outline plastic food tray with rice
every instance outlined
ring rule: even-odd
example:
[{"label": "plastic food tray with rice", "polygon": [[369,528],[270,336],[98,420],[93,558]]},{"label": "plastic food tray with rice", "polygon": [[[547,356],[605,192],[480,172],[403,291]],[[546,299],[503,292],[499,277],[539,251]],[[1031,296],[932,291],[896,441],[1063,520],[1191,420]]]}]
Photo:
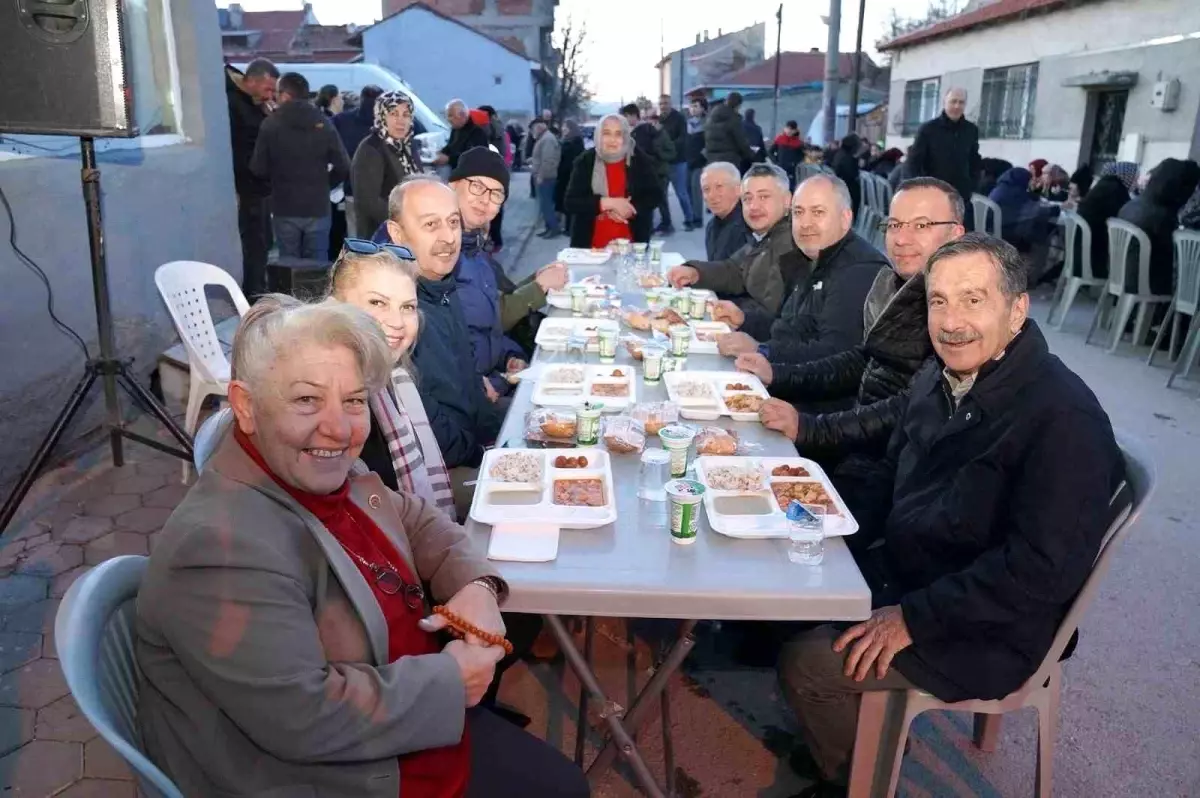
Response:
[{"label": "plastic food tray with rice", "polygon": [[858,525],[822,468],[817,463],[802,457],[743,457],[699,456],[696,461],[696,479],[707,487],[703,502],[713,531],[735,538],[785,538],[789,535],[785,509],[793,498],[805,503],[826,506],[825,536],[848,536],[858,531]]},{"label": "plastic food tray with rice", "polygon": [[568,340],[573,334],[581,334],[586,340],[586,344],[588,352],[598,352],[599,348],[598,330],[602,321],[588,318],[546,318],[540,323],[535,340],[536,345],[548,351],[562,351],[567,348]]},{"label": "plastic food tray with rice", "polygon": [[470,517],[480,523],[491,524],[515,522],[550,523],[565,529],[590,529],[613,523],[617,517],[615,491],[609,454],[598,448],[558,451],[504,448],[489,450],[485,455],[479,471],[480,477],[470,510]]},{"label": "plastic food tray with rice", "polygon": [[603,404],[605,413],[620,412],[636,402],[637,388],[636,370],[628,364],[616,365],[577,365],[555,364],[545,367],[536,386],[532,399],[534,404],[543,407],[577,407],[586,402]]},{"label": "plastic food tray with rice", "polygon": [[611,291],[615,290],[615,286],[596,279],[588,278],[568,285],[562,289],[552,290],[547,293],[547,303],[553,307],[567,310],[571,310],[571,295],[570,290],[572,286],[581,286],[585,288],[586,301],[592,301],[606,299]]},{"label": "plastic food tray with rice", "polygon": [[613,254],[606,249],[565,248],[558,253],[557,260],[570,265],[587,265],[594,266],[606,264]]},{"label": "plastic food tray with rice", "polygon": [[672,371],[663,376],[669,399],[679,405],[682,418],[690,420],[714,420],[727,415],[735,421],[758,421],[761,404],[769,398],[769,392],[755,375],[736,372],[698,371]]}]

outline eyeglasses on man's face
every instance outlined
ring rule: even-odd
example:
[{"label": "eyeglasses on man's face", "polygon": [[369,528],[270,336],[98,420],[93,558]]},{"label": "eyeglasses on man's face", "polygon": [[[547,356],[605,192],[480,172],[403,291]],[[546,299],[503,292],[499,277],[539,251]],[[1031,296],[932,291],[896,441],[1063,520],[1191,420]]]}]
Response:
[{"label": "eyeglasses on man's face", "polygon": [[468,191],[475,196],[482,196],[487,195],[492,202],[497,205],[502,205],[506,198],[505,192],[501,189],[493,189],[489,188],[481,181],[471,178],[467,178]]},{"label": "eyeglasses on man's face", "polygon": [[955,221],[934,221],[924,218],[907,221],[903,221],[891,219],[880,222],[878,226],[880,231],[886,233],[897,233],[906,227],[917,233],[921,233],[938,226],[954,225],[959,223]]}]

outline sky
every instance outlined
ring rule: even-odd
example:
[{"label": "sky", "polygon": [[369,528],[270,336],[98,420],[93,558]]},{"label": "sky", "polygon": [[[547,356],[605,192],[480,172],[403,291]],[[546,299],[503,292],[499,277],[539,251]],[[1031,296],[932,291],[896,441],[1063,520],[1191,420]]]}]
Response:
[{"label": "sky", "polygon": [[[556,10],[556,24],[561,27],[568,18],[587,26],[588,36],[584,60],[596,101],[634,100],[640,93],[652,98],[657,93],[658,75],[655,65],[662,55],[694,43],[697,33],[737,30],[758,22],[767,22],[767,57],[774,54],[776,43],[776,13],[780,0],[561,0]],[[829,13],[826,0],[785,0],[781,47],[785,51],[825,50],[829,31],[821,18]],[[866,0],[863,50],[874,57],[873,43],[881,37],[892,8],[903,16],[920,15],[928,6],[928,0]],[[370,23],[380,16],[381,0],[311,0],[318,20],[323,24]],[[840,30],[840,49],[846,53],[854,50],[859,4],[853,0],[844,0]],[[301,0],[239,0],[246,11],[300,8]],[[224,0],[217,0],[220,7],[229,4]]]}]

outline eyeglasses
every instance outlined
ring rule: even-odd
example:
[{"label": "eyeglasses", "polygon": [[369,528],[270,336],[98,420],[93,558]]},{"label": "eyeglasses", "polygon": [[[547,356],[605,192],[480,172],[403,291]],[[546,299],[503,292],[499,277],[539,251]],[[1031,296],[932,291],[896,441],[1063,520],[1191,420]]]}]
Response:
[{"label": "eyeglasses", "polygon": [[497,205],[501,205],[505,202],[506,196],[505,192],[501,189],[491,189],[477,179],[467,178],[468,191],[475,196],[481,196],[488,195],[491,201]]},{"label": "eyeglasses", "polygon": [[339,543],[347,554],[370,571],[375,580],[376,586],[386,595],[393,596],[403,592],[406,605],[414,610],[423,608],[425,597],[423,587],[419,584],[408,584],[392,566],[373,563],[352,550],[339,540]]},{"label": "eyeglasses", "polygon": [[379,244],[366,239],[348,238],[344,241],[342,256],[347,252],[362,255],[373,255],[386,251],[403,260],[414,261],[415,257],[410,249],[404,246],[389,243]]},{"label": "eyeglasses", "polygon": [[939,226],[960,224],[956,221],[932,221],[924,219],[910,221],[886,220],[879,223],[878,228],[881,232],[888,233],[895,233],[906,227],[911,228],[914,232],[921,233],[932,227]]}]

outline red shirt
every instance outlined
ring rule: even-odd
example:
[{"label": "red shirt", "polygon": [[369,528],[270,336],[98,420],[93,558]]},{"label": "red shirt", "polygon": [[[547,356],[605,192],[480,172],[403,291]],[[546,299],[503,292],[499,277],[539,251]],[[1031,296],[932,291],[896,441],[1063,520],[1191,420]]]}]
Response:
[{"label": "red shirt", "polygon": [[[320,496],[293,488],[275,476],[250,439],[235,427],[235,436],[248,455],[290,495],[317,518],[344,547],[371,563],[393,567],[407,585],[420,585],[406,562],[388,538],[362,509],[349,500],[349,481],[332,494]],[[400,771],[403,798],[461,798],[465,795],[469,773],[469,740],[465,726],[462,741],[451,746],[414,752],[399,757]],[[403,588],[395,595],[389,595],[381,589],[372,570],[351,556],[374,594],[384,615],[388,630],[388,661],[394,662],[402,657],[436,653],[442,649],[435,635],[422,631],[417,624],[426,612],[423,604],[414,610],[407,605]]]},{"label": "red shirt", "polygon": [[[611,241],[622,238],[632,241],[632,233],[627,222],[614,220],[605,213],[601,213],[596,218],[591,245],[594,248],[605,248]],[[624,160],[605,164],[609,197],[625,197],[627,188],[627,172]]]}]

